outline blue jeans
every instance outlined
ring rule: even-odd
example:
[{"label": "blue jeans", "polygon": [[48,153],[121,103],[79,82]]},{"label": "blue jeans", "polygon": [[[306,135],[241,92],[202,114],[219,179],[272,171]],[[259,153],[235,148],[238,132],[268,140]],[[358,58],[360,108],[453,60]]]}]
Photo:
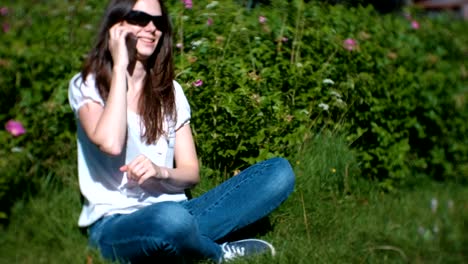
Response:
[{"label": "blue jeans", "polygon": [[295,181],[292,169],[288,161],[282,158],[274,158],[256,164],[250,167],[199,197],[184,202],[163,202],[150,205],[130,214],[121,214],[104,217],[89,228],[89,234],[90,244],[97,247],[103,256],[108,259],[129,262],[140,262],[150,259],[156,259],[171,256],[181,256],[212,259],[217,262],[222,258],[221,246],[216,242],[231,233],[257,221],[267,215],[281,204],[290,194],[293,190]]}]

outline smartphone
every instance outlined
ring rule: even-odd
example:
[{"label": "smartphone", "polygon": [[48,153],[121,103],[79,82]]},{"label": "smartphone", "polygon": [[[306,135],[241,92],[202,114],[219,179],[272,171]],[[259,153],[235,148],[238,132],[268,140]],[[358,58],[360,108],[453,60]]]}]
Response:
[{"label": "smartphone", "polygon": [[136,47],[137,39],[135,35],[131,33],[129,33],[126,37],[126,44],[128,52],[129,60],[129,62],[132,62],[136,60],[136,54],[137,52]]}]

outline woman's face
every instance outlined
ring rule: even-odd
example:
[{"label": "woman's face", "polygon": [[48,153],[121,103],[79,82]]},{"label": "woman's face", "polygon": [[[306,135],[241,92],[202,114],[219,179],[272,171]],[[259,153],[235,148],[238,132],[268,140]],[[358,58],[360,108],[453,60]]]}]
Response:
[{"label": "woman's face", "polygon": [[[162,35],[161,28],[157,28],[157,26],[153,20],[157,21],[161,19],[154,16],[160,16],[163,14],[158,0],[138,0],[133,7],[131,11],[139,11],[137,12],[133,12],[134,16],[133,19],[128,19],[123,23],[128,26],[136,37],[136,43],[137,59],[145,60],[153,54]],[[146,15],[153,16],[153,18],[150,17]],[[147,23],[146,22],[147,20],[151,20]]]}]

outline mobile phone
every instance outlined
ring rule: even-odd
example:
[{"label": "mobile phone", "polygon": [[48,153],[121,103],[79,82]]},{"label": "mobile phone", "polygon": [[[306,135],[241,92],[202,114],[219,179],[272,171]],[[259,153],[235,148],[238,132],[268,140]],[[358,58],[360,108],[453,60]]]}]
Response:
[{"label": "mobile phone", "polygon": [[129,62],[131,62],[135,61],[137,52],[136,47],[137,39],[135,35],[131,33],[128,33],[126,37],[126,44],[128,52],[129,60]]}]

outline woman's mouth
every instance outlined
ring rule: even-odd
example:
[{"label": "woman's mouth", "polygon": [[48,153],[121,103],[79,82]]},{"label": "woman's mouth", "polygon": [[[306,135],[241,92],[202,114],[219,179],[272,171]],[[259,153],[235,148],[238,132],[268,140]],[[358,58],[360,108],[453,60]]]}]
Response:
[{"label": "woman's mouth", "polygon": [[153,38],[139,37],[139,41],[140,40],[145,43],[152,44],[155,42],[155,39]]}]

